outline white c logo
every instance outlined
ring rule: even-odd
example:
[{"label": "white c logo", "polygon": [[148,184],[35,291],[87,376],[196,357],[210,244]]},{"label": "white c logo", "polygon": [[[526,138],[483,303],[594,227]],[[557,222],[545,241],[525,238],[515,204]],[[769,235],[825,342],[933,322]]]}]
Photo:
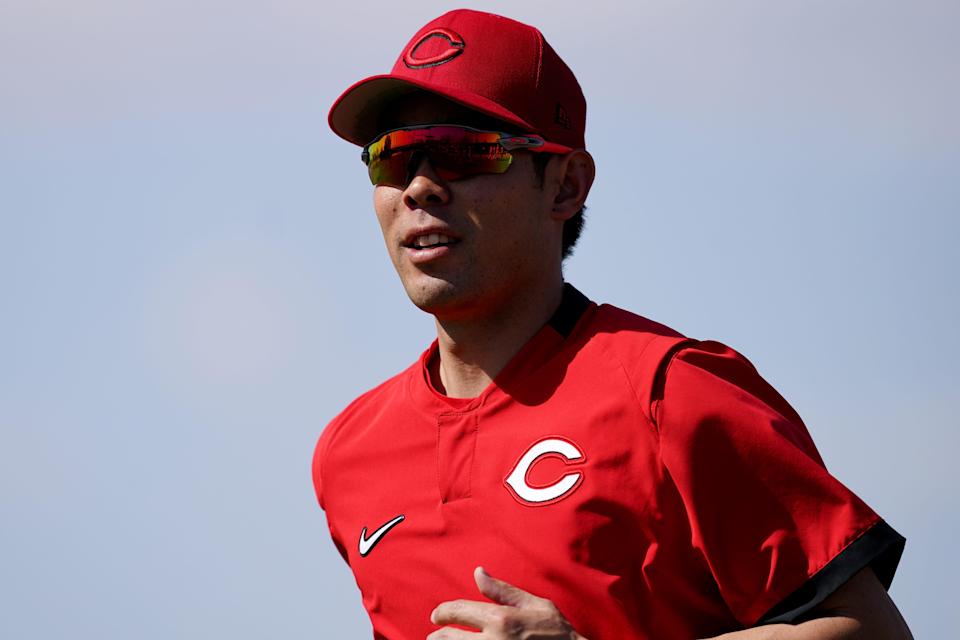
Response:
[{"label": "white c logo", "polygon": [[582,473],[574,471],[564,474],[556,483],[542,487],[532,487],[526,480],[528,474],[533,465],[541,458],[548,455],[558,456],[568,461],[584,461],[584,454],[570,441],[557,437],[550,437],[537,442],[526,451],[505,479],[506,484],[516,499],[522,503],[532,506],[539,506],[557,501],[576,488],[582,480]]}]

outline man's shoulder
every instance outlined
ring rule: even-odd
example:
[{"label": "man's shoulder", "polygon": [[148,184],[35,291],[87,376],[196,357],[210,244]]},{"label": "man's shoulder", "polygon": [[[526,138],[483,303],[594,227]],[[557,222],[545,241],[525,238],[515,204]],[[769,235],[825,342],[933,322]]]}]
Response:
[{"label": "man's shoulder", "polygon": [[680,332],[664,324],[632,311],[607,303],[598,303],[596,314],[591,324],[604,327],[609,330],[618,330],[642,334],[684,337]]},{"label": "man's shoulder", "polygon": [[372,414],[380,413],[406,398],[408,380],[411,376],[416,375],[422,365],[419,357],[416,361],[403,370],[358,396],[336,415],[328,424],[324,430],[321,439],[331,439],[342,425],[358,420],[362,420],[373,417]]},{"label": "man's shoulder", "polygon": [[578,329],[581,339],[580,345],[571,345],[577,353],[576,358],[584,357],[586,362],[605,362],[603,369],[609,371],[616,370],[626,378],[627,386],[645,414],[650,418],[650,408],[659,376],[672,356],[685,347],[696,343],[677,330],[639,314],[610,304],[599,304],[590,311],[590,316]]},{"label": "man's shoulder", "polygon": [[607,303],[598,305],[584,329],[588,340],[593,344],[621,357],[631,360],[641,357],[660,346],[670,349],[672,345],[685,343],[690,341],[684,334],[666,325],[639,314]]},{"label": "man's shoulder", "polygon": [[322,431],[314,450],[312,470],[315,488],[319,502],[324,509],[322,471],[327,464],[328,453],[338,439],[338,435],[348,433],[353,425],[375,422],[377,418],[403,402],[407,395],[407,379],[418,372],[421,365],[419,359],[407,368],[357,397],[333,418]]}]

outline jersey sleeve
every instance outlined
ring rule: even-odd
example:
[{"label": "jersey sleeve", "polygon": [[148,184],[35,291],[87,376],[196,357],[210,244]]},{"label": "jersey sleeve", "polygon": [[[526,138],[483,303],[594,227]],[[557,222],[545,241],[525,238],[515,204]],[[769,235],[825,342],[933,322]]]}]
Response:
[{"label": "jersey sleeve", "polygon": [[317,500],[321,508],[324,508],[323,494],[322,489],[322,463],[325,456],[327,439],[321,436],[316,445],[312,459],[311,472],[314,489]]},{"label": "jersey sleeve", "polygon": [[828,472],[800,417],[739,353],[716,342],[699,342],[675,352],[664,370],[652,410],[659,430],[662,462],[679,493],[689,520],[695,549],[702,555],[729,609],[744,626],[797,620],[864,567],[871,565],[885,587],[889,587],[905,541],[861,500]]},{"label": "jersey sleeve", "polygon": [[[328,425],[319,439],[314,451],[311,468],[314,490],[321,509],[327,511],[323,490],[323,470],[327,459],[329,444],[335,430],[336,420]],[[348,555],[338,534],[329,513],[327,513],[326,519],[331,538],[338,552],[345,562],[349,565]]]}]

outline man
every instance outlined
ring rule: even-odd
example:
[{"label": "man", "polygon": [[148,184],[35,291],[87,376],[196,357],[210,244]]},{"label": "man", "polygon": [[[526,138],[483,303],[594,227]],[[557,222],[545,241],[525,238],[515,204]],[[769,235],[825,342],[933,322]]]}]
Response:
[{"label": "man", "polygon": [[563,281],[562,262],[576,241],[595,166],[584,144],[585,102],[574,75],[536,29],[498,16],[458,9],[436,19],[415,34],[388,75],[367,78],[344,92],[328,118],[335,133],[360,146],[374,189],[374,206],[390,256],[411,301],[436,319],[437,339],[414,365],[351,403],[325,430],[315,451],[313,477],[333,540],[354,573],[377,638],[681,639],[686,638],[910,638],[909,631],[887,594],[905,540],[827,472],[800,418],[741,355],[720,344],[687,339],[669,328],[608,305],[597,305]]}]

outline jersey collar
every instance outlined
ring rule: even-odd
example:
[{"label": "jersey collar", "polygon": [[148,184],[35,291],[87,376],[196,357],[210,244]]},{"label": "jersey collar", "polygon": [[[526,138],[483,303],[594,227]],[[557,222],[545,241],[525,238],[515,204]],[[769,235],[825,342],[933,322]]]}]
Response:
[{"label": "jersey collar", "polygon": [[531,374],[560,352],[563,347],[574,342],[577,328],[585,317],[591,315],[597,305],[569,283],[565,283],[560,304],[546,324],[515,354],[504,368],[477,398],[451,398],[437,391],[430,382],[428,364],[438,353],[438,342],[436,338],[428,349],[421,355],[418,366],[413,367],[408,386],[413,404],[431,415],[453,412],[459,413],[471,411],[500,397],[537,392],[532,386],[543,386],[538,384],[539,377]]}]

